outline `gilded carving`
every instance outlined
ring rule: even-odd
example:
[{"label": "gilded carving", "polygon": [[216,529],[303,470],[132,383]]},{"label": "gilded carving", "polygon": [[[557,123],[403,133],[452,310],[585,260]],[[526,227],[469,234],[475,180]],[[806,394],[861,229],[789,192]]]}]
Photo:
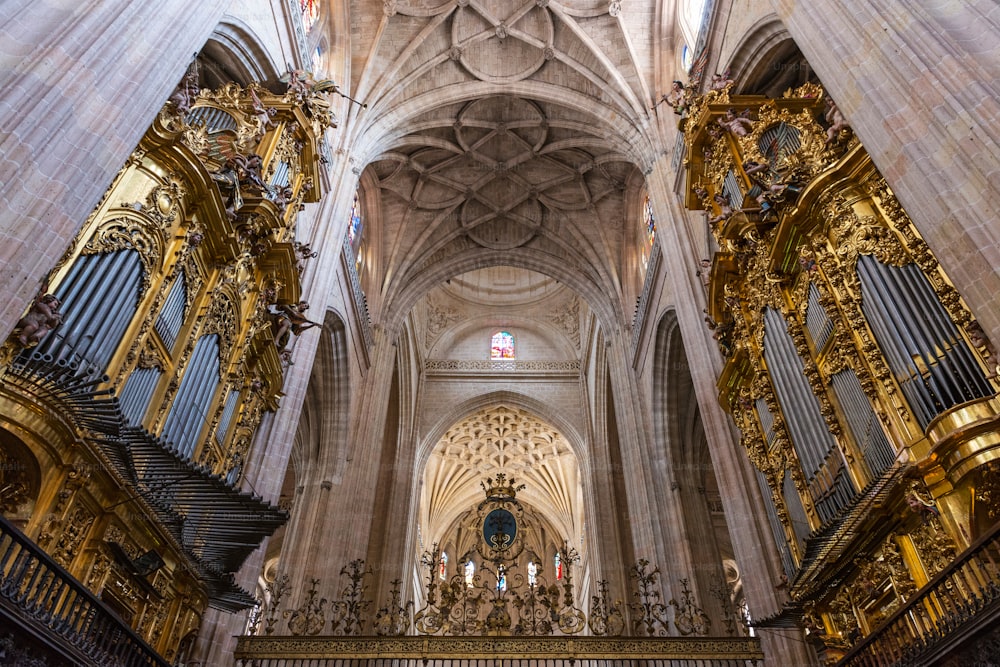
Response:
[{"label": "gilded carving", "polygon": [[237,343],[238,327],[238,308],[228,293],[220,290],[214,294],[209,306],[202,328],[202,335],[218,334],[219,338],[219,376],[224,378],[226,370],[226,363],[230,359],[234,345]]},{"label": "gilded carving", "polygon": [[86,581],[87,588],[99,594],[104,585],[108,572],[110,571],[112,560],[103,548],[99,549]]},{"label": "gilded carving", "polygon": [[687,578],[680,579],[681,587],[681,593],[679,601],[673,598],[668,603],[674,610],[674,625],[682,636],[696,635],[700,636],[707,635],[711,627],[711,622],[707,615],[696,603]]},{"label": "gilded carving", "polygon": [[95,515],[84,507],[78,505],[73,512],[68,516],[60,536],[51,553],[52,557],[61,565],[68,568],[77,555],[81,546],[95,519]]},{"label": "gilded carving", "polygon": [[29,482],[24,464],[16,457],[7,452],[4,448],[0,446],[0,514],[10,515],[16,513],[19,507],[29,499]]},{"label": "gilded carving", "polygon": [[133,249],[138,252],[143,268],[143,274],[140,285],[140,293],[148,291],[153,275],[159,271],[163,260],[166,242],[161,230],[151,225],[145,225],[130,217],[121,217],[104,222],[91,239],[83,248],[82,254],[96,254],[113,252],[126,249]]},{"label": "gilded carving", "polygon": [[143,369],[156,369],[162,372],[165,368],[166,364],[160,352],[148,339],[141,349],[138,356],[136,367]]},{"label": "gilded carving", "polygon": [[288,623],[289,630],[293,636],[304,635],[316,635],[322,630],[326,622],[324,608],[328,601],[324,598],[318,598],[317,587],[320,580],[313,578],[311,587],[307,593],[301,605],[293,611],[285,612],[286,616],[290,616]]},{"label": "gilded carving", "polygon": [[917,527],[910,535],[929,579],[949,566],[957,552],[954,540],[946,533],[937,516],[930,516]]}]

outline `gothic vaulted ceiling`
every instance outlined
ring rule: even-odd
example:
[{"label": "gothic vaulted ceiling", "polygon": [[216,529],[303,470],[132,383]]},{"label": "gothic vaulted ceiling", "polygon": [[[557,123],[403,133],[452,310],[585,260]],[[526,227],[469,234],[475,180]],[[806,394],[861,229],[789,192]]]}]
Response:
[{"label": "gothic vaulted ceiling", "polygon": [[[351,95],[368,106],[353,105],[340,130],[364,186],[369,207],[377,205],[378,232],[369,239],[379,263],[377,294],[381,318],[397,323],[414,316],[427,357],[454,354],[476,323],[517,324],[549,358],[565,364],[581,356],[581,324],[592,314],[608,327],[622,327],[635,306],[623,298],[629,255],[641,237],[636,210],[627,207],[626,194],[635,197],[655,159],[648,138],[656,129],[652,107],[658,37],[670,0],[386,0],[382,3],[354,0],[350,5]],[[425,468],[421,523],[434,540],[478,499],[480,479],[502,470],[528,482],[525,501],[555,522],[564,537],[578,536],[582,522],[580,478],[576,460],[564,435],[518,409],[497,404],[456,423],[439,442]]]},{"label": "gothic vaulted ceiling", "polygon": [[645,138],[651,124],[653,50],[657,5],[653,0],[576,0],[565,2],[550,0],[386,0],[382,4],[357,1],[351,5],[352,91],[368,108],[352,107],[345,131],[356,152],[350,157],[374,179],[381,197],[379,253],[383,263],[381,296],[387,310],[402,318],[425,292],[448,278],[485,265],[505,264],[546,273],[570,285],[601,317],[622,320],[627,310],[621,303],[622,263],[629,237],[625,232],[623,192],[654,159]]}]

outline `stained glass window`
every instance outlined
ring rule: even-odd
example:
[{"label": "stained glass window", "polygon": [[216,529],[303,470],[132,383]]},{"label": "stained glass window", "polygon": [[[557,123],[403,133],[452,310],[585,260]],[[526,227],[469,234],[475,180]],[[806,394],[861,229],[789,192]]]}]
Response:
[{"label": "stained glass window", "polygon": [[507,586],[505,570],[504,566],[501,564],[498,568],[497,590],[502,592],[507,590]]},{"label": "stained glass window", "polygon": [[446,580],[446,571],[448,560],[448,556],[446,552],[442,552],[439,563],[439,578],[442,580]]},{"label": "stained glass window", "polygon": [[512,334],[506,331],[499,331],[492,336],[491,343],[491,360],[514,359],[515,355],[514,338]]},{"label": "stained glass window", "polygon": [[465,566],[464,574],[465,580],[467,587],[472,588],[474,585],[475,565],[473,561],[469,560]]},{"label": "stained glass window", "polygon": [[361,235],[362,227],[362,222],[359,197],[355,194],[350,215],[350,222],[348,232],[348,240],[351,247],[356,249]]},{"label": "stained glass window", "polygon": [[560,553],[556,552],[554,559],[554,567],[556,575],[556,580],[561,580],[563,576],[563,570]]},{"label": "stained glass window", "polygon": [[529,561],[527,565],[527,569],[528,583],[529,586],[535,586],[537,583],[537,565],[533,561]]},{"label": "stained glass window", "polygon": [[318,78],[320,74],[324,69],[323,64],[323,52],[321,47],[317,46],[312,57],[312,70],[314,78]]},{"label": "stained glass window", "polygon": [[644,201],[643,208],[643,220],[646,232],[647,240],[647,244],[652,244],[655,238],[656,227],[655,226],[655,218],[652,209],[649,197],[647,196]]},{"label": "stained glass window", "polygon": [[302,20],[304,28],[308,33],[318,21],[319,15],[319,11],[318,0],[299,0],[300,5],[300,9],[302,13]]}]

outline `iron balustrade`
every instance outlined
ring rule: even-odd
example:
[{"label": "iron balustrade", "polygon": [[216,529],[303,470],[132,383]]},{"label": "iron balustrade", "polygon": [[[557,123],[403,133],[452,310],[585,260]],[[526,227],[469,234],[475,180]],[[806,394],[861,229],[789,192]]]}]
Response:
[{"label": "iron balustrade", "polygon": [[909,601],[849,652],[838,664],[842,667],[886,667],[900,665],[928,664],[933,653],[947,647],[949,637],[964,637],[986,627],[1000,615],[1000,522],[946,569],[938,574]]},{"label": "iron balustrade", "polygon": [[50,645],[54,644],[76,659],[87,658],[91,664],[120,667],[169,667],[166,662],[107,606],[7,520],[0,516],[0,617],[6,617],[42,638]]}]

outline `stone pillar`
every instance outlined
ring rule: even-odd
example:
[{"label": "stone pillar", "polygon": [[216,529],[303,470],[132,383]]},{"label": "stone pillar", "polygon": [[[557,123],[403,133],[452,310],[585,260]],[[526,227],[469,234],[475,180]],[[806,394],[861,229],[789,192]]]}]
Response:
[{"label": "stone pillar", "polygon": [[[247,459],[242,487],[272,503],[277,503],[289,461],[320,338],[326,330],[314,329],[307,332],[296,342],[293,363],[286,370],[280,405],[276,413],[265,415],[255,437],[254,447]],[[307,267],[302,293],[314,318],[321,319],[329,304],[332,286],[339,278],[341,243],[347,224],[322,224],[350,207],[350,200],[345,204],[336,197],[335,191],[325,195],[320,205],[307,207],[298,220],[299,237],[320,253]],[[209,609],[203,619],[192,661],[208,665],[230,665],[235,647],[235,637],[244,631],[246,613],[232,614]],[[245,562],[236,581],[252,593],[264,562],[267,540]],[[342,160],[332,166],[338,174],[345,166]],[[296,505],[301,504],[302,498],[297,498]]]},{"label": "stone pillar", "polygon": [[0,216],[0,282],[7,296],[0,305],[0,327],[5,337],[42,286],[39,280],[53,268],[159,111],[223,15],[230,0],[147,0],[124,3],[107,0],[11,0],[5,2],[0,23]]},{"label": "stone pillar", "polygon": [[771,0],[775,10],[839,107],[977,318],[994,341],[1000,340],[1000,224],[995,203],[1000,199],[1000,8],[994,0],[924,3],[905,0],[854,3],[848,11],[838,0]]},{"label": "stone pillar", "polygon": [[[758,618],[769,616],[780,610],[786,596],[776,586],[781,582],[783,572],[748,456],[739,445],[735,427],[720,405],[715,381],[722,368],[722,358],[704,323],[702,310],[706,304],[703,288],[695,272],[701,252],[692,241],[685,211],[672,191],[673,173],[669,165],[669,154],[657,160],[647,180],[656,218],[668,222],[658,226],[657,238],[676,298],[677,317],[691,373],[714,473],[718,484],[737,563],[742,574],[745,595],[752,613]],[[776,629],[759,631],[768,666],[817,665],[814,653],[805,644],[801,631]]]}]

